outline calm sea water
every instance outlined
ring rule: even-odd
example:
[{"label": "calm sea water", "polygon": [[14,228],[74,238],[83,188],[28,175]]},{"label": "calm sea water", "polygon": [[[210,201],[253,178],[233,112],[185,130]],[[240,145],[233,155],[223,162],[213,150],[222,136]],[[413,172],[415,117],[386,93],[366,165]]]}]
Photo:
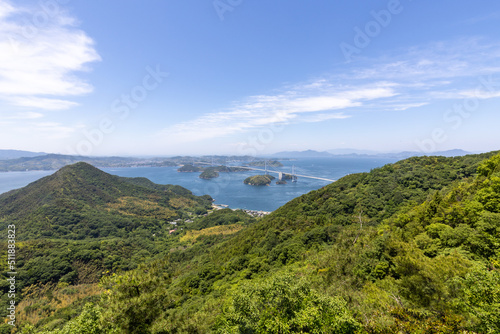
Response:
[{"label": "calm sea water", "polygon": [[29,171],[27,172],[0,172],[0,194],[11,190],[23,187],[41,178],[49,175],[54,173],[56,171]]},{"label": "calm sea water", "polygon": [[[226,173],[221,173],[219,178],[204,180],[198,177],[199,173],[178,173],[176,167],[144,167],[142,168],[103,168],[104,171],[115,175],[127,177],[145,177],[156,183],[163,184],[174,184],[182,186],[190,190],[197,195],[208,194],[214,198],[216,204],[225,204],[232,208],[236,208],[267,211],[272,211],[283,205],[292,199],[313,190],[319,189],[331,182],[306,178],[299,178],[297,183],[289,182],[285,185],[276,185],[274,181],[270,186],[250,186],[242,183],[246,177],[264,173],[257,171]],[[279,171],[290,174],[294,164],[296,174],[306,175],[336,180],[351,173],[367,172],[374,168],[395,162],[395,159],[350,158],[311,158],[289,161],[282,161],[285,167],[277,168],[270,168],[270,170]],[[55,171],[31,171],[27,172],[18,172],[0,173],[0,193],[22,187],[40,178],[53,173]],[[277,176],[274,172],[270,175]]]}]

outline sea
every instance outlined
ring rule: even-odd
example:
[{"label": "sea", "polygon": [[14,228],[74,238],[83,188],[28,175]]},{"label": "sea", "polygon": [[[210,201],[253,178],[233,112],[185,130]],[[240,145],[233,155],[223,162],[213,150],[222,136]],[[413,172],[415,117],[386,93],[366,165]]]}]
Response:
[{"label": "sea", "polygon": [[[253,186],[244,184],[243,180],[247,177],[265,173],[261,171],[251,171],[227,173],[221,173],[218,178],[207,180],[198,178],[200,173],[183,173],[177,172],[177,167],[137,167],[115,168],[100,168],[105,172],[115,175],[126,177],[145,177],[158,184],[172,184],[179,185],[188,189],[196,195],[208,194],[215,199],[214,204],[225,205],[230,208],[271,212],[293,199],[306,193],[324,187],[332,182],[328,180],[337,180],[344,176],[354,173],[368,172],[373,169],[396,161],[398,159],[358,157],[330,157],[328,158],[305,158],[281,161],[284,167],[268,167],[269,173],[277,178],[279,172],[291,174],[293,169],[295,174],[327,179],[325,180],[303,177],[298,176],[297,183],[287,180],[287,184],[277,185],[275,180],[268,186]],[[28,171],[24,172],[8,172],[0,173],[0,193],[23,187],[43,177],[51,174],[56,171]]]}]

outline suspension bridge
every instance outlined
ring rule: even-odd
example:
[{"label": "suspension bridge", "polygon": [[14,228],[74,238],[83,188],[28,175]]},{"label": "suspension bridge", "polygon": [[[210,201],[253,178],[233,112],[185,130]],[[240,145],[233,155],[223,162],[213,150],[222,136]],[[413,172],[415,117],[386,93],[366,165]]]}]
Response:
[{"label": "suspension bridge", "polygon": [[252,167],[244,166],[229,166],[232,167],[243,168],[251,170],[263,171],[267,173],[273,173],[280,174],[280,173],[284,174],[288,174],[292,176],[292,178],[297,177],[301,177],[305,178],[316,179],[331,182],[335,182],[336,180],[329,179],[325,178],[312,176],[306,175],[297,174],[293,172],[291,173],[286,173],[281,171],[277,171]]},{"label": "suspension bridge", "polygon": [[[251,170],[262,171],[266,173],[273,173],[277,174],[281,176],[285,174],[291,175],[293,181],[294,181],[299,177],[303,178],[307,178],[321,180],[331,182],[335,182],[336,180],[326,178],[307,175],[296,174],[294,170],[294,166],[292,166],[292,173],[287,173],[283,171],[278,171],[270,169],[267,166],[267,160],[265,164],[265,169],[247,166],[231,166],[225,165],[229,168],[239,168]],[[212,164],[204,162],[195,162],[199,164],[209,165],[213,165],[213,162]]]}]

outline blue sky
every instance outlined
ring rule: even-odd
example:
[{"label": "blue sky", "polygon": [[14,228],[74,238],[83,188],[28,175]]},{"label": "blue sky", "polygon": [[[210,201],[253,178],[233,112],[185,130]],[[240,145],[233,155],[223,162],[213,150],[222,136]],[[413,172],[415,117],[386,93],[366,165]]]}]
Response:
[{"label": "blue sky", "polygon": [[387,152],[408,150],[428,152],[458,148],[476,152],[500,149],[500,33],[500,3],[496,1],[444,1],[434,2],[418,0],[361,1],[301,0],[167,0],[133,1],[60,0],[18,1],[0,0],[0,148],[87,155],[264,154],[286,150],[353,148]]}]

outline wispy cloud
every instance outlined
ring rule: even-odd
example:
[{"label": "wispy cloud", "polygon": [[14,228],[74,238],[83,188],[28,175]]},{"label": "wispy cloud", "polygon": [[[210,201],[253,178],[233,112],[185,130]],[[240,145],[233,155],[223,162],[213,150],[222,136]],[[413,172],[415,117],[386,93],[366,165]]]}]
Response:
[{"label": "wispy cloud", "polygon": [[[42,7],[20,7],[4,0],[0,0],[0,69],[0,99],[12,105],[37,109],[54,110],[67,109],[77,104],[67,99],[70,97],[86,94],[92,91],[93,87],[76,75],[77,71],[88,71],[87,64],[101,60],[95,49],[93,40],[82,31],[76,27],[76,20],[59,8],[57,11],[45,12]],[[33,19],[38,17],[44,17],[43,22]]]},{"label": "wispy cloud", "polygon": [[12,125],[12,130],[19,134],[26,135],[26,137],[36,136],[42,141],[61,140],[69,138],[78,130],[76,126],[69,126],[62,124],[58,122],[35,122],[27,120],[27,122],[23,124]]},{"label": "wispy cloud", "polygon": [[62,110],[70,108],[79,104],[71,101],[52,98],[44,98],[29,96],[15,96],[11,97],[7,97],[4,99],[14,105],[25,107],[41,109],[48,110]]},{"label": "wispy cloud", "polygon": [[493,20],[500,20],[500,12],[496,11],[498,12],[493,12],[485,15],[477,16],[470,18],[464,21],[463,22],[463,23],[470,24],[475,24],[481,22]]},{"label": "wispy cloud", "polygon": [[480,76],[496,74],[500,73],[500,66],[496,66],[500,59],[500,45],[486,42],[479,38],[469,38],[445,42],[435,43],[396,52],[377,59],[367,59],[359,61],[349,68],[341,67],[336,71],[318,79],[286,86],[271,95],[252,96],[235,103],[226,110],[209,113],[195,119],[171,126],[162,132],[160,136],[174,138],[178,142],[194,142],[253,130],[274,124],[283,124],[332,121],[353,117],[362,112],[394,111],[401,112],[425,106],[442,99],[462,99],[468,96],[474,96],[481,99],[499,97],[500,93],[493,94],[484,92],[479,95],[474,91]]},{"label": "wispy cloud", "polygon": [[2,119],[9,120],[29,120],[41,118],[43,117],[43,114],[35,112],[21,112],[13,115],[7,116],[2,115]]},{"label": "wispy cloud", "polygon": [[328,114],[320,113],[321,114],[317,114],[303,117],[302,120],[304,122],[311,122],[309,123],[322,122],[327,120],[336,119],[344,119],[352,117],[343,113],[332,113]]},{"label": "wispy cloud", "polygon": [[457,79],[466,78],[500,72],[500,65],[496,65],[500,57],[500,44],[488,42],[479,37],[471,37],[442,42],[436,42],[406,50],[399,50],[378,59],[365,59],[360,61],[357,68],[348,73],[344,73],[343,78],[363,80],[389,80],[416,84],[435,85],[440,86],[443,82],[455,83]]},{"label": "wispy cloud", "polygon": [[178,124],[164,130],[161,135],[174,136],[176,140],[189,141],[195,141],[224,136],[256,128],[260,128],[272,124],[298,122],[318,122],[330,119],[343,119],[351,116],[333,111],[347,109],[361,106],[367,101],[375,100],[396,95],[391,84],[380,82],[364,87],[356,87],[334,86],[323,80],[319,80],[300,85],[296,85],[291,89],[275,95],[263,95],[250,97],[244,101],[236,103],[226,111],[210,113],[191,121]]}]

